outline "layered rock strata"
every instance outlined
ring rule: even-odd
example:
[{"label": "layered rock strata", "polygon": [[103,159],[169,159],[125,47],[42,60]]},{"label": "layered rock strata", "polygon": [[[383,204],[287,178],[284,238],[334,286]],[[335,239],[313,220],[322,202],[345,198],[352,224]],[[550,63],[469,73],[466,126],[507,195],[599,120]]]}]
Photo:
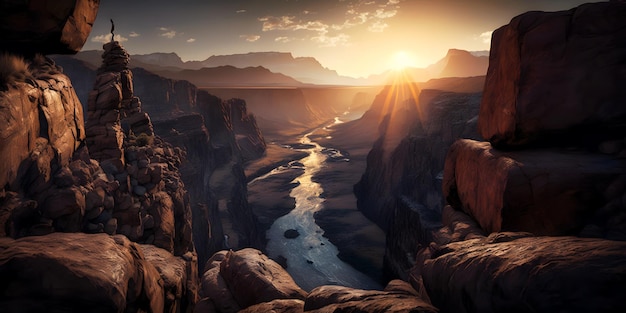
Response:
[{"label": "layered rock strata", "polygon": [[[582,5],[572,10],[551,13],[530,12],[512,19],[511,23],[498,29],[492,39],[491,60],[479,117],[479,132],[492,144],[467,141],[455,143],[447,157],[443,188],[446,198],[454,207],[471,215],[487,232],[510,231],[528,231],[540,235],[581,235],[624,240],[626,228],[623,218],[626,214],[624,178],[626,174],[626,137],[623,130],[626,120],[623,108],[625,84],[622,73],[626,66],[620,59],[626,51],[613,43],[625,38],[624,21],[619,18],[626,10],[624,2],[614,2]],[[593,57],[583,47],[592,47],[593,53],[606,57]],[[589,82],[588,77],[603,77]],[[608,63],[594,64],[600,60]]]},{"label": "layered rock strata", "polygon": [[469,140],[462,140],[454,143],[448,153],[444,175],[443,190],[447,202],[473,216],[488,233],[504,230],[511,231],[527,231],[539,235],[553,235],[576,234],[592,220],[594,212],[608,203],[614,203],[621,206],[622,196],[626,190],[615,185],[623,180],[622,176],[626,173],[626,162],[610,155],[585,153],[580,151],[561,151],[553,149],[538,149],[508,152],[495,149],[488,143]]},{"label": "layered rock strata", "polygon": [[[623,45],[614,45],[623,37],[624,23],[619,17],[626,11],[626,4],[620,0],[603,3],[586,4],[572,10],[552,13],[529,12],[515,18],[495,33],[492,41],[491,60],[479,116],[479,129],[487,142],[461,140],[453,144],[446,158],[443,187],[449,205],[444,212],[444,227],[433,236],[434,241],[416,255],[416,264],[410,275],[412,285],[427,292],[435,305],[443,312],[585,312],[590,311],[619,312],[625,309],[623,280],[626,273],[624,252],[626,205],[626,171],[623,103],[623,65],[618,55],[625,56]],[[600,82],[582,82],[582,77],[599,77]],[[606,56],[601,61],[586,50]],[[599,66],[598,61],[613,66]]]},{"label": "layered rock strata", "polygon": [[[190,310],[196,301],[198,280],[197,261],[191,237],[191,213],[188,196],[178,170],[183,153],[153,136],[125,134],[120,127],[120,109],[125,100],[133,101],[131,73],[123,70],[125,52],[114,42],[108,50],[119,57],[108,56],[97,81],[90,108],[88,126],[84,127],[82,107],[69,80],[51,60],[40,56],[26,60],[19,56],[2,56],[14,67],[11,79],[3,82],[0,100],[3,115],[8,122],[0,130],[2,134],[2,188],[0,194],[0,236],[19,238],[2,247],[0,255],[6,271],[20,273],[11,280],[2,280],[0,290],[23,290],[15,281],[27,276],[33,290],[32,294],[1,293],[0,301],[7,301],[7,312],[38,311],[47,306],[68,310],[68,306],[81,311],[98,311],[102,308],[88,309],[89,301],[76,296],[76,304],[71,304],[71,296],[62,293],[66,289],[77,293],[86,275],[96,275],[96,280],[108,278],[114,291],[97,296],[104,311],[164,311]],[[138,242],[151,244],[166,249],[149,255],[154,257],[146,261],[133,243],[128,253],[137,260],[127,262],[128,278],[110,276],[115,270],[101,272],[96,264],[118,249],[108,241],[112,240],[125,247],[129,245],[127,238]],[[42,284],[34,279],[48,276],[62,287],[57,291],[54,284]],[[58,277],[44,271],[51,267],[58,271]],[[96,236],[89,236],[73,232],[106,233]],[[153,293],[156,304],[142,298]],[[91,158],[89,151],[93,147],[94,153],[102,162]],[[84,287],[85,299],[92,296],[89,288]],[[44,299],[31,298],[36,294],[49,295]],[[33,303],[21,307],[24,298]],[[81,275],[80,268],[94,273]],[[125,237],[108,237],[114,234],[124,234]],[[47,253],[37,254],[37,246]],[[112,264],[123,262],[111,259]],[[162,279],[167,283],[163,290]],[[32,261],[22,261],[21,256]],[[63,287],[65,283],[76,286]],[[150,263],[157,264],[158,271]]]}]

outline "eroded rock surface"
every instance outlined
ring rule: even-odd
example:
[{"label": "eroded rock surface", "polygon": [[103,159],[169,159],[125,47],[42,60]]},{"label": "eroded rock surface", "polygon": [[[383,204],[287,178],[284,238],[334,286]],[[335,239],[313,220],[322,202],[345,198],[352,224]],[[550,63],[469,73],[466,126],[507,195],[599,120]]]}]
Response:
[{"label": "eroded rock surface", "polygon": [[[488,142],[480,142],[469,140],[460,140],[452,145],[446,159],[443,188],[447,202],[471,215],[487,233],[503,231],[526,231],[541,235],[556,235],[577,234],[585,224],[589,222],[595,211],[614,199],[605,197],[608,186],[626,171],[626,161],[607,155],[548,149],[507,152],[494,149]],[[613,196],[621,201],[621,194]]]},{"label": "eroded rock surface", "polygon": [[430,256],[417,269],[434,305],[446,312],[588,312],[592,311],[617,312],[626,310],[626,301],[623,296],[626,291],[623,281],[626,277],[626,243],[608,240],[570,237],[535,237],[527,233],[495,233],[486,238],[461,241],[442,246],[432,246],[424,252]]},{"label": "eroded rock surface", "polygon": [[0,238],[0,275],[2,279],[0,283],[0,306],[3,312],[41,312],[45,311],[118,312],[136,311],[155,312],[163,312],[164,304],[163,286],[158,271],[144,257],[139,247],[122,236],[111,236],[104,234],[91,235],[79,233],[66,234],[54,233],[43,236],[34,236],[18,239]]},{"label": "eroded rock surface", "polygon": [[419,298],[416,291],[411,288],[407,283],[400,283],[395,280],[394,284],[406,284],[403,289],[396,286],[383,291],[373,290],[361,290],[340,286],[321,286],[312,290],[305,302],[304,308],[306,312],[352,312],[357,313],[380,312],[427,312],[431,313],[438,312],[436,308]]},{"label": "eroded rock surface", "polygon": [[[528,12],[512,19],[510,23],[494,31],[492,38],[489,67],[486,80],[479,121],[479,133],[487,140],[498,146],[509,146],[526,145],[554,136],[560,141],[584,141],[590,127],[600,127],[613,132],[623,132],[626,110],[622,100],[626,97],[626,65],[624,61],[626,34],[626,3],[620,0],[600,3],[586,4],[567,11],[551,12]],[[579,129],[577,137],[570,137],[567,130]]]}]

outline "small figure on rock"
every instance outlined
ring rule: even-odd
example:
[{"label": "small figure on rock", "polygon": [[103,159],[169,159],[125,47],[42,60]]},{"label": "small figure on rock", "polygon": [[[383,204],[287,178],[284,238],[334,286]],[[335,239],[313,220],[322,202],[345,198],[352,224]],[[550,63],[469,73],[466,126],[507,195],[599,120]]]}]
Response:
[{"label": "small figure on rock", "polygon": [[111,18],[110,20],[111,24],[111,42],[115,41],[114,40],[114,33],[115,27],[114,22]]}]

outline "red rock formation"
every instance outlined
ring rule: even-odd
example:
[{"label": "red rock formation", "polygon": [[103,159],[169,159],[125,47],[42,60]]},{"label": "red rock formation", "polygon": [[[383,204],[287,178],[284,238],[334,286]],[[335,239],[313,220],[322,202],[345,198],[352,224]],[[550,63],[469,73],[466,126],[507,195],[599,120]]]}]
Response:
[{"label": "red rock formation", "polygon": [[[493,143],[462,140],[452,145],[446,158],[443,187],[446,199],[451,206],[446,208],[445,227],[435,234],[433,243],[418,254],[411,276],[412,284],[427,291],[434,304],[444,312],[586,312],[591,311],[620,312],[626,309],[623,280],[626,275],[624,242],[574,237],[536,237],[532,234],[571,235],[626,240],[626,169],[623,125],[626,112],[621,104],[624,97],[624,46],[614,44],[626,36],[623,16],[626,11],[624,3],[614,1],[582,5],[569,11],[551,13],[530,12],[514,18],[511,23],[495,32],[492,41],[491,60],[479,116],[479,129],[482,135]],[[478,229],[460,210],[467,212],[483,230]],[[526,231],[522,233],[501,233],[502,230]],[[497,150],[504,147],[516,150]]]},{"label": "red rock formation", "polygon": [[487,233],[503,231],[527,231],[540,235],[554,235],[577,234],[588,221],[594,211],[612,200],[605,197],[604,192],[613,181],[626,171],[626,163],[608,155],[558,151],[546,149],[525,151],[504,152],[493,149],[489,143],[469,140],[460,140],[452,145],[447,155],[443,185],[443,191],[447,202],[471,215]]},{"label": "red rock formation", "polygon": [[534,237],[527,233],[495,233],[487,238],[462,241],[442,246],[432,246],[424,252],[432,257],[414,269],[423,277],[425,285],[434,304],[444,312],[621,312],[626,310],[626,301],[623,296],[626,291],[626,286],[622,283],[626,277],[626,243],[597,239],[570,237]]},{"label": "red rock formation", "polygon": [[79,51],[87,40],[96,17],[100,0],[58,0],[50,1],[46,0],[30,1],[12,1],[3,3],[0,12],[0,50],[6,50],[21,54],[32,55],[37,53],[46,54],[73,54]]},{"label": "red rock formation", "polygon": [[18,239],[0,238],[0,275],[2,279],[0,283],[0,305],[2,312],[41,312],[45,311],[116,312],[139,310],[147,312],[163,312],[164,304],[164,295],[158,272],[144,257],[139,247],[122,236],[111,236],[104,234],[90,235],[77,233],[71,234],[54,233],[44,236],[35,236]]},{"label": "red rock formation", "polygon": [[247,248],[238,251],[218,252],[207,262],[202,280],[202,288],[200,294],[205,298],[204,302],[211,302],[219,312],[236,312],[242,308],[246,308],[259,303],[268,302],[279,299],[295,299],[304,300],[307,294],[299,287],[282,267],[256,249]]},{"label": "red rock formation", "polygon": [[261,303],[249,307],[238,312],[243,313],[264,313],[268,312],[293,313],[299,313],[303,312],[304,305],[304,301],[296,299],[279,299],[268,302]]},{"label": "red rock formation", "polygon": [[156,268],[163,282],[164,300],[164,312],[174,313],[179,312],[188,312],[197,301],[198,292],[197,288],[198,284],[197,261],[192,253],[188,253],[181,257],[174,256],[167,251],[152,245],[139,245],[140,249],[143,253],[146,260]]},{"label": "red rock formation", "polygon": [[352,312],[356,313],[379,312],[427,312],[431,313],[438,312],[436,308],[419,298],[417,292],[410,287],[406,282],[393,281],[384,291],[372,290],[361,290],[338,286],[321,286],[313,289],[305,301],[304,310],[307,312]]},{"label": "red rock formation", "polygon": [[237,302],[243,308],[247,307],[254,304],[271,301],[277,299],[297,299],[304,300],[306,296],[306,292],[299,287],[282,267],[259,251],[251,248],[247,248],[234,252],[228,252],[223,260],[220,264],[220,274],[224,279]]},{"label": "red rock formation", "polygon": [[622,104],[626,95],[626,75],[624,59],[626,48],[622,43],[626,40],[626,4],[618,1],[582,5],[569,11],[551,12],[529,12],[514,18],[510,23],[493,32],[489,68],[487,75],[479,122],[479,133],[495,145],[527,145],[551,135],[563,140],[569,136],[566,130],[574,128],[607,127],[617,124],[623,133],[623,124],[626,119],[626,107]]}]

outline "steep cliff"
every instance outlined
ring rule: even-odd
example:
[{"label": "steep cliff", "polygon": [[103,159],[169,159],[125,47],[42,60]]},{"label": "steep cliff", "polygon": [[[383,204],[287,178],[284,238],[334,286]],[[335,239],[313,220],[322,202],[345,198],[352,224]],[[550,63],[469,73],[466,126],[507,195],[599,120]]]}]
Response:
[{"label": "steep cliff", "polygon": [[[197,300],[197,260],[191,236],[191,213],[188,196],[178,170],[183,153],[153,135],[150,117],[141,110],[141,102],[133,93],[132,73],[127,68],[127,54],[116,41],[105,45],[104,59],[89,95],[85,123],[82,106],[69,79],[53,61],[40,55],[31,56],[31,52],[37,52],[37,44],[27,40],[10,47],[9,53],[2,55],[0,97],[2,119],[6,121],[0,128],[2,135],[2,177],[0,195],[0,233],[2,240],[0,251],[0,268],[3,278],[0,288],[0,302],[4,312],[37,311],[135,311],[189,311]],[[76,14],[63,17],[53,10],[62,6],[25,7],[24,17],[51,14],[65,21],[59,25],[73,25]],[[68,47],[64,40],[84,36],[64,28],[59,43],[47,47],[41,52],[66,53],[83,45]],[[94,17],[98,2],[75,1],[75,10],[92,6]],[[180,275],[173,280],[169,272],[176,269]],[[143,249],[128,240],[145,244]],[[170,263],[160,263],[160,259],[169,259]],[[144,258],[141,250],[151,252]]]},{"label": "steep cliff", "polygon": [[[265,140],[258,127],[254,116],[248,112],[246,102],[238,99],[233,99],[225,101],[198,88],[187,81],[168,79],[136,67],[133,71],[134,94],[142,98],[142,110],[148,113],[151,117],[155,132],[167,142],[185,151],[185,161],[179,166],[183,181],[189,192],[194,217],[193,222],[194,242],[202,265],[213,252],[225,247],[224,235],[234,238],[241,238],[240,245],[261,247],[263,235],[258,233],[255,219],[247,207],[247,188],[242,167],[244,162],[263,156],[265,149]],[[63,56],[56,56],[55,61],[69,71],[68,75],[77,79],[90,75],[89,67],[82,61]],[[222,224],[236,226],[235,234],[229,227],[225,228]],[[77,90],[78,95],[89,92]],[[220,199],[225,205],[219,207]]]},{"label": "steep cliff", "polygon": [[580,312],[594,311],[617,312],[626,310],[626,302],[622,295],[626,290],[622,282],[626,276],[624,241],[626,237],[625,225],[626,173],[624,125],[624,44],[615,44],[626,39],[625,4],[622,0],[582,5],[569,11],[553,12],[527,12],[494,32],[488,73],[480,109],[478,130],[485,141],[459,140],[450,147],[445,163],[442,188],[447,202],[443,217],[444,227],[435,232],[431,243],[419,251],[409,277],[413,285],[424,289],[441,312],[553,312],[557,311]]},{"label": "steep cliff", "polygon": [[[473,138],[477,136],[475,131],[480,93],[459,93],[429,89],[420,91],[413,86],[414,92],[403,92],[409,96],[401,100],[394,89],[401,89],[401,86],[389,86],[378,95],[370,110],[363,115],[361,123],[372,125],[379,123],[379,136],[368,155],[366,169],[361,179],[354,187],[359,209],[369,218],[377,223],[387,233],[385,260],[385,269],[387,277],[401,277],[406,279],[407,270],[413,265],[412,257],[417,251],[419,245],[428,243],[431,237],[430,232],[438,227],[443,203],[441,185],[445,155],[450,144],[458,138]],[[446,87],[445,82],[438,85]]]}]

